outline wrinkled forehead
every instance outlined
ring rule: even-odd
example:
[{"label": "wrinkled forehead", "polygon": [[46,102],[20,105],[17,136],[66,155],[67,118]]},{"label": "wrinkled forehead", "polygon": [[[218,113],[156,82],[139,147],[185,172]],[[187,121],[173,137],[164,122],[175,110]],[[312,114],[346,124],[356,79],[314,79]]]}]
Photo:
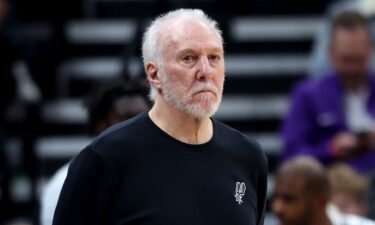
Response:
[{"label": "wrinkled forehead", "polygon": [[160,30],[161,34],[161,40],[160,44],[164,45],[164,47],[174,44],[182,45],[185,44],[193,43],[194,41],[200,43],[206,42],[213,46],[211,48],[217,48],[222,49],[223,47],[220,38],[213,28],[210,27],[206,24],[200,21],[196,20],[181,19],[177,20],[171,20],[166,21],[163,25]]}]

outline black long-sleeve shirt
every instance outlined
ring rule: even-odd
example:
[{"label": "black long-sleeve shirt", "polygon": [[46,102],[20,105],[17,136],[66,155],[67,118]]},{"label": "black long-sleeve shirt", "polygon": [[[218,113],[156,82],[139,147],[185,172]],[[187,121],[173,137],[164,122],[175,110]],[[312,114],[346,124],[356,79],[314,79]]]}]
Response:
[{"label": "black long-sleeve shirt", "polygon": [[213,119],[214,129],[214,134],[210,141],[204,144],[194,145],[183,143],[173,138],[164,132],[153,123],[146,112],[128,121],[118,124],[106,131],[76,157],[70,166],[67,178],[63,187],[55,213],[53,225],[129,225],[133,224],[142,225],[165,225],[169,224],[180,225],[258,225],[263,224],[267,183],[267,161],[258,144],[236,131]]}]

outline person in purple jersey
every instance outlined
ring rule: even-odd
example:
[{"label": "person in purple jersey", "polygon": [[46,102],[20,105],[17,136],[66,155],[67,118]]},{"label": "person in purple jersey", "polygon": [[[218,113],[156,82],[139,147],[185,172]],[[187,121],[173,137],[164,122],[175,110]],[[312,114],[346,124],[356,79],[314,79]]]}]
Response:
[{"label": "person in purple jersey", "polygon": [[367,173],[375,168],[375,92],[375,77],[367,70],[372,46],[367,21],[360,13],[347,11],[337,15],[333,22],[330,44],[328,50],[335,72],[324,76],[320,79],[311,79],[304,81],[297,85],[292,94],[290,109],[283,122],[281,131],[284,145],[281,155],[282,161],[297,155],[309,155],[315,157],[325,164],[342,161],[348,164],[361,173]]}]

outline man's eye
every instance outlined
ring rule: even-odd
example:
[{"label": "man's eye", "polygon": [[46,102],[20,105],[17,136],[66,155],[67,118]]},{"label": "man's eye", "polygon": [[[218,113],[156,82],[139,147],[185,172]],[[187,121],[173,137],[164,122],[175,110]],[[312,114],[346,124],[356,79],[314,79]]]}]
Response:
[{"label": "man's eye", "polygon": [[210,61],[216,61],[220,60],[221,57],[218,55],[210,55],[209,58]]},{"label": "man's eye", "polygon": [[194,60],[194,56],[190,55],[187,55],[185,56],[181,59],[185,62],[190,62]]},{"label": "man's eye", "polygon": [[283,199],[286,203],[291,203],[295,201],[296,199],[294,196],[287,195],[283,196],[282,200]]}]

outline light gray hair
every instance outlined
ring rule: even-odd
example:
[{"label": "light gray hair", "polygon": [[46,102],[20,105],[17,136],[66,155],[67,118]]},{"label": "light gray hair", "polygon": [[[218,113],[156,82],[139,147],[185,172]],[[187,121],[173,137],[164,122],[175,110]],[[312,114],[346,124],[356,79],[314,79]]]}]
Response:
[{"label": "light gray hair", "polygon": [[[142,56],[144,65],[145,67],[148,62],[152,61],[156,62],[159,66],[163,64],[162,55],[163,47],[162,43],[160,39],[161,35],[161,29],[163,24],[167,21],[172,19],[181,20],[186,20],[197,21],[201,22],[206,25],[214,31],[218,38],[222,46],[223,42],[222,32],[219,28],[217,22],[206,15],[202,10],[198,9],[178,9],[161,15],[157,17],[151,23],[147,28],[143,36],[142,47]],[[157,92],[150,83],[150,99],[155,100]]]}]

